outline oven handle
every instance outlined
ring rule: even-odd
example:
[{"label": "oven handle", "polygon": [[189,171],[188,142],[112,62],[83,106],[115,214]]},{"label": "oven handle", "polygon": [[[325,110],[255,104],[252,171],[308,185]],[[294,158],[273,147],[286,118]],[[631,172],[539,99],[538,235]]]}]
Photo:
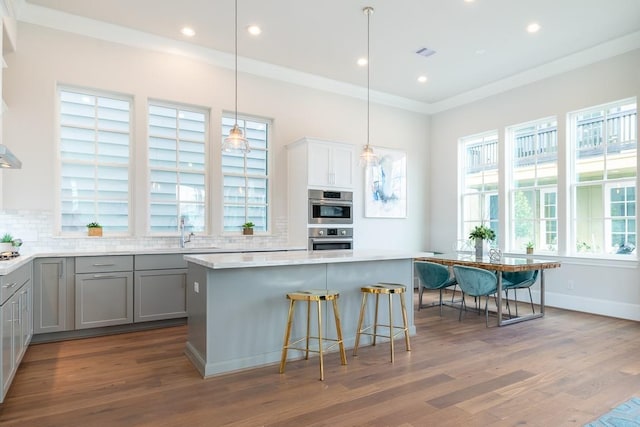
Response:
[{"label": "oven handle", "polygon": [[354,202],[348,201],[342,201],[338,200],[330,201],[332,200],[327,200],[309,199],[309,203],[313,205],[329,205],[348,206],[352,206]]},{"label": "oven handle", "polygon": [[346,243],[353,242],[353,238],[328,238],[324,237],[326,238],[309,238],[309,240],[313,243]]}]

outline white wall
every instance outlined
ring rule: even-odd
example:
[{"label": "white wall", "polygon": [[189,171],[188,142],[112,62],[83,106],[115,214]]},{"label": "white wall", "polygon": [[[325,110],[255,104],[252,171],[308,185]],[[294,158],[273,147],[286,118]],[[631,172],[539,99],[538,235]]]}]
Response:
[{"label": "white wall", "polygon": [[[567,112],[634,96],[640,101],[640,50],[636,50],[622,55],[475,102],[461,107],[431,116],[430,138],[431,158],[429,165],[431,193],[429,212],[431,219],[428,246],[436,250],[449,251],[457,236],[457,179],[457,144],[460,137],[491,130],[499,130],[500,141],[504,141],[504,130],[507,126],[550,116],[558,116],[559,144],[564,147],[565,120]],[[640,279],[637,262],[609,262],[601,260],[581,260],[563,259],[562,268],[548,272],[547,303],[556,306],[640,320]],[[561,199],[567,197],[567,182],[559,181],[559,195]],[[565,216],[565,210],[560,210],[559,215]],[[565,157],[561,155],[559,161],[564,163]]]},{"label": "white wall", "polygon": [[[134,99],[135,188],[136,234],[140,236],[144,233],[146,174],[145,152],[146,148],[146,103],[148,98],[172,101],[211,108],[211,139],[212,180],[218,184],[217,164],[221,114],[223,110],[234,111],[233,71],[183,57],[144,50],[20,23],[18,31],[19,42],[17,52],[8,55],[4,78],[5,99],[9,107],[4,119],[4,137],[23,164],[23,168],[3,175],[3,208],[7,210],[35,210],[54,211],[56,204],[57,147],[56,126],[56,85],[60,83],[132,95]],[[366,105],[364,101],[246,74],[239,73],[239,112],[273,119],[272,152],[274,159],[273,169],[272,218],[286,224],[287,209],[285,145],[304,136],[310,136],[356,144],[359,151],[366,138]],[[376,145],[406,150],[408,155],[409,204],[407,220],[372,220],[363,218],[361,207],[356,213],[355,227],[358,247],[411,248],[420,250],[427,222],[424,213],[428,195],[420,183],[427,182],[427,175],[422,165],[427,155],[428,118],[423,115],[389,107],[371,104],[371,143]],[[212,187],[214,202],[219,202],[219,184]],[[361,195],[363,177],[359,174],[356,191]],[[215,221],[213,232],[219,232],[219,222]],[[363,205],[360,199],[355,207]]]}]

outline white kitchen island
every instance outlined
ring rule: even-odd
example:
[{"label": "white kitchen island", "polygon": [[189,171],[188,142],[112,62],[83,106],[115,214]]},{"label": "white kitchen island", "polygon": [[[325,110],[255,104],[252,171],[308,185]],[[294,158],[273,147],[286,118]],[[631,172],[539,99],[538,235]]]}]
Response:
[{"label": "white kitchen island", "polygon": [[[319,251],[315,252],[297,251],[264,253],[187,255],[188,269],[187,286],[188,337],[186,354],[204,378],[234,371],[276,363],[280,360],[289,302],[285,297],[288,292],[309,289],[332,289],[341,292],[338,300],[345,346],[351,349],[354,345],[361,300],[360,286],[380,282],[399,283],[413,289],[413,259],[428,254],[419,252],[357,251]],[[305,334],[306,310],[301,305],[296,311],[292,336],[299,337]],[[405,294],[411,336],[415,334],[413,316],[412,291]],[[334,337],[333,321],[322,321],[328,335]],[[366,322],[372,321],[374,304],[368,304]],[[400,309],[395,309],[394,314],[396,324],[402,324]],[[289,359],[297,359],[302,356],[301,352],[289,351]],[[386,313],[386,299],[381,298],[381,317]],[[332,312],[324,310],[324,319]],[[361,345],[371,343],[365,340]]]}]

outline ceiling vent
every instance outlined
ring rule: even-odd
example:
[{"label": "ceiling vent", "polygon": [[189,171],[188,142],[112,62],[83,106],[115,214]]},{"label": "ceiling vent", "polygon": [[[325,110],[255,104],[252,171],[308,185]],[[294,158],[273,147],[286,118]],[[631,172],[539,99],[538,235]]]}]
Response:
[{"label": "ceiling vent", "polygon": [[426,47],[423,47],[416,51],[416,55],[417,54],[424,57],[428,57],[433,55],[437,52],[436,51]]}]

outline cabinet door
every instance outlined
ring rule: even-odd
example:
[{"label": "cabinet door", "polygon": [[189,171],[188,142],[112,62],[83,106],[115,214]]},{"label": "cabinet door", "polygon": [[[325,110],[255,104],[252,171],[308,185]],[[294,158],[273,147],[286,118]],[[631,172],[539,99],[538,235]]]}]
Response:
[{"label": "cabinet door", "polygon": [[21,353],[24,353],[30,342],[33,334],[33,301],[32,282],[30,281],[24,285],[20,293],[20,317],[21,337],[22,349]]},{"label": "cabinet door", "polygon": [[330,144],[318,143],[308,143],[308,185],[323,188],[325,188],[332,185],[333,177],[332,172],[330,168],[332,152],[332,148]]},{"label": "cabinet door", "polygon": [[134,296],[135,306],[134,321],[138,322],[165,319],[186,317],[186,269],[176,269],[172,270],[161,270],[139,271],[135,272],[135,287]]},{"label": "cabinet door", "polygon": [[33,300],[34,310],[34,334],[74,330],[74,319],[73,264],[73,258],[43,258],[35,260],[34,267]]},{"label": "cabinet door", "polygon": [[115,272],[113,273],[101,273],[95,274],[87,273],[75,275],[75,323],[76,329],[82,329],[133,323],[133,272]]},{"label": "cabinet door", "polygon": [[354,157],[354,148],[345,144],[326,142],[310,142],[308,145],[308,184],[310,187],[325,188],[335,188],[352,189],[353,185]]},{"label": "cabinet door", "polygon": [[0,313],[2,325],[1,331],[2,335],[1,340],[2,352],[2,399],[9,387],[12,378],[12,374],[15,364],[15,353],[14,330],[15,306],[17,305],[17,301],[13,298],[11,298],[0,307]]},{"label": "cabinet door", "polygon": [[354,184],[353,180],[354,158],[355,154],[353,148],[349,147],[335,146],[332,153],[331,163],[331,167],[333,171],[333,185],[337,187],[346,188],[352,188]]}]

